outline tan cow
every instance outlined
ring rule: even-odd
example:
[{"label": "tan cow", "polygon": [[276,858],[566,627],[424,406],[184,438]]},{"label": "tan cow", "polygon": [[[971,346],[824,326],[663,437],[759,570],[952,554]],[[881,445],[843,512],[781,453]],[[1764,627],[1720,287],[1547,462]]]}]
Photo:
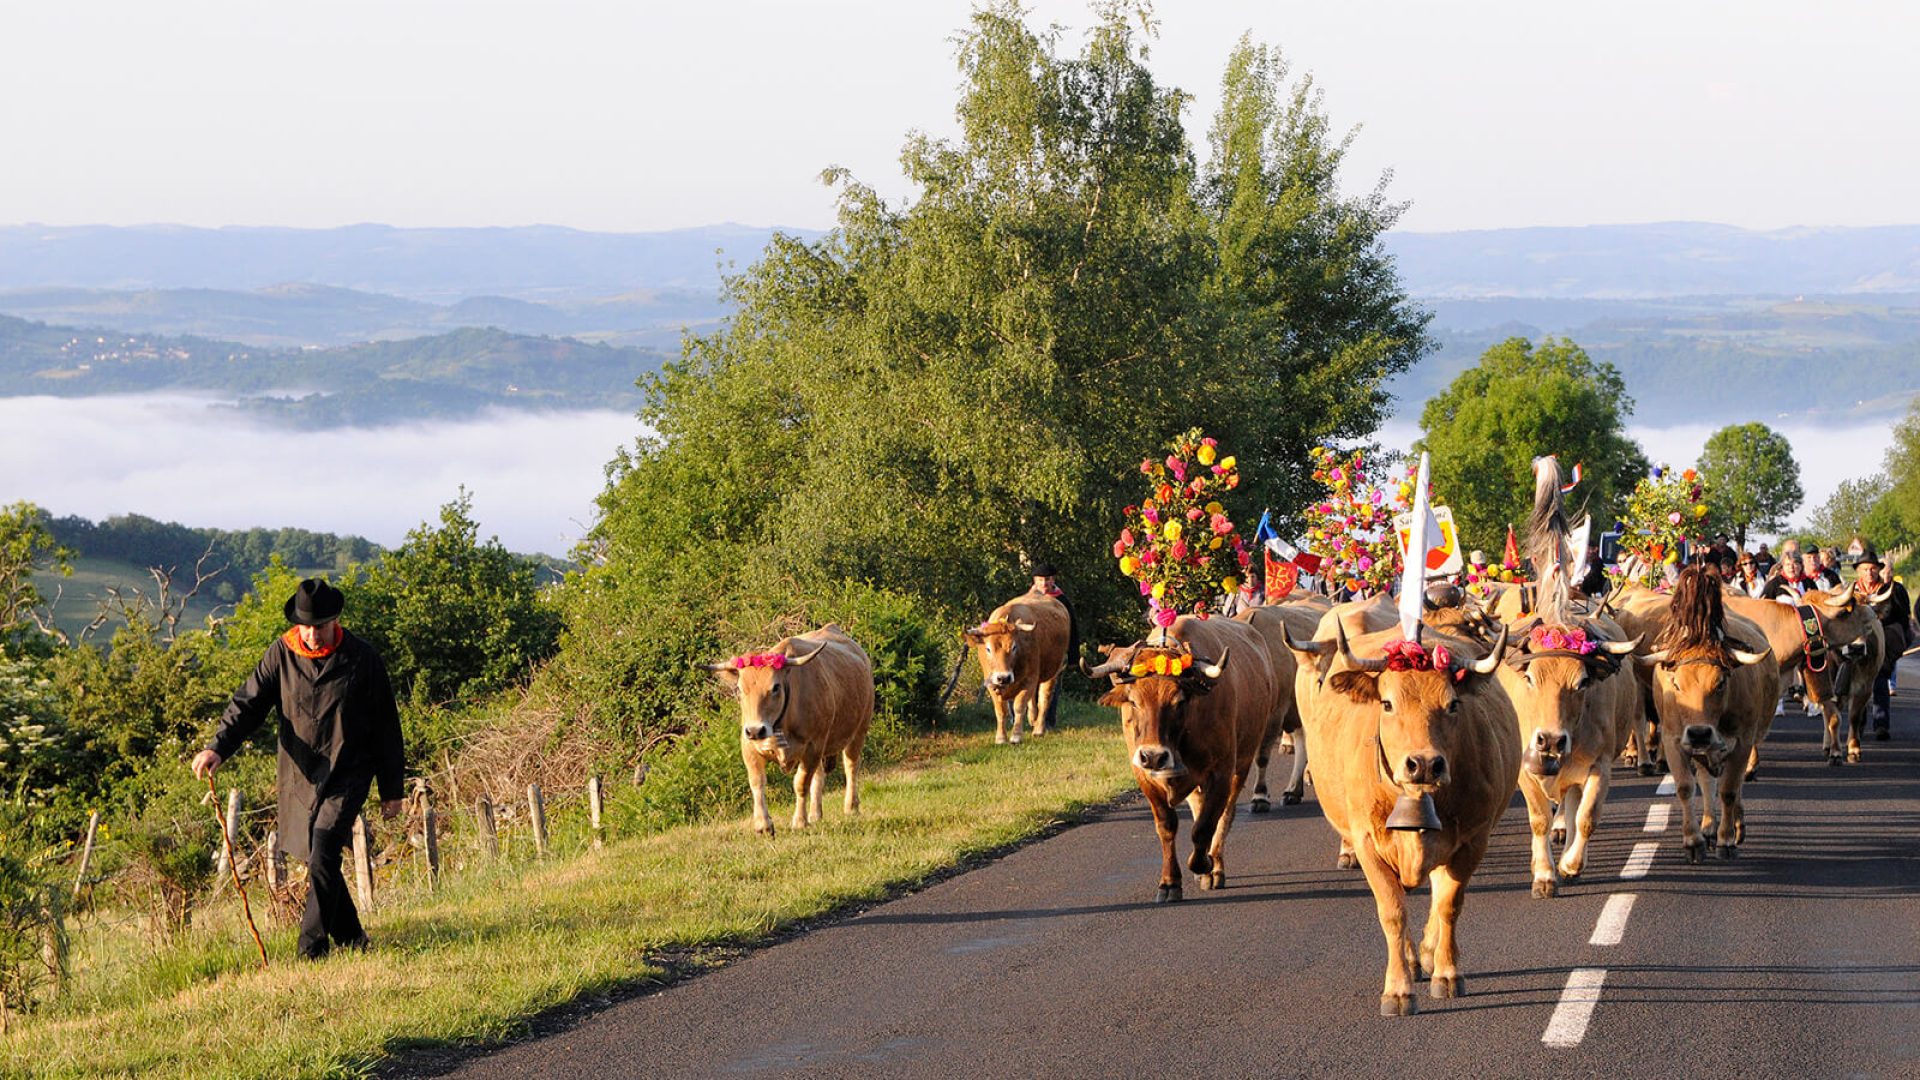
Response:
[{"label": "tan cow", "polygon": [[[1524,626],[1522,647],[1509,655],[1498,676],[1514,706],[1524,754],[1518,784],[1527,804],[1532,840],[1533,896],[1545,898],[1556,896],[1561,879],[1576,879],[1583,871],[1585,851],[1609,791],[1612,763],[1640,713],[1641,687],[1632,671],[1621,671],[1621,660],[1637,648],[1610,619],[1586,618],[1572,624]],[[1556,865],[1551,845],[1564,841],[1567,847]]]},{"label": "tan cow", "polygon": [[[1859,763],[1862,752],[1861,741],[1870,712],[1875,678],[1884,663],[1886,642],[1883,625],[1877,617],[1871,620],[1865,632],[1855,641],[1838,649],[1838,666],[1833,678],[1834,696],[1844,712],[1848,720],[1846,759],[1848,763]],[[1837,719],[1829,718],[1827,738],[1830,744],[1838,745]]]},{"label": "tan cow", "polygon": [[[1769,722],[1779,693],[1779,669],[1765,650],[1765,638],[1757,624],[1724,611],[1723,594],[1715,574],[1694,565],[1683,570],[1671,598],[1669,619],[1652,652],[1635,660],[1650,674],[1663,747],[1674,778],[1684,832],[1683,846],[1689,862],[1700,862],[1716,824],[1712,793],[1718,781],[1717,847],[1723,858],[1733,859],[1744,836],[1742,788],[1751,750]],[[1693,788],[1697,782],[1703,793],[1702,815],[1697,825],[1692,813]]]},{"label": "tan cow", "polygon": [[[1315,763],[1316,796],[1325,816],[1353,850],[1372,890],[1387,949],[1387,965],[1380,1005],[1381,1015],[1406,1015],[1418,1011],[1411,984],[1424,968],[1431,973],[1430,993],[1442,999],[1464,993],[1456,946],[1456,925],[1464,903],[1464,889],[1485,853],[1492,829],[1511,799],[1522,758],[1513,706],[1492,677],[1499,664],[1505,635],[1483,661],[1468,664],[1450,655],[1455,644],[1429,634],[1414,660],[1396,628],[1369,634],[1350,644],[1343,626],[1336,625],[1336,655],[1326,679],[1308,706],[1307,739]],[[1430,880],[1433,902],[1417,957],[1406,928],[1405,893]]]},{"label": "tan cow", "polygon": [[[1878,622],[1871,605],[1891,595],[1891,588],[1879,597],[1859,597],[1851,586],[1839,589],[1807,592],[1795,606],[1730,592],[1725,596],[1726,609],[1759,625],[1780,668],[1783,680],[1796,671],[1801,672],[1808,700],[1821,708],[1827,730],[1822,749],[1832,765],[1841,765],[1843,756],[1839,735],[1842,710],[1833,690],[1835,651],[1864,639],[1870,624]],[[1810,638],[1800,611],[1801,606],[1813,612],[1827,653],[1816,659],[1809,659]],[[1753,779],[1757,771],[1757,759],[1749,764],[1747,779]]]},{"label": "tan cow", "polygon": [[1180,901],[1183,888],[1176,858],[1177,803],[1186,799],[1193,813],[1192,852],[1187,864],[1203,891],[1225,886],[1224,846],[1234,818],[1235,803],[1271,723],[1277,691],[1265,643],[1253,627],[1226,619],[1183,616],[1169,629],[1167,646],[1134,645],[1109,650],[1106,662],[1088,670],[1089,677],[1112,677],[1115,685],[1099,702],[1119,710],[1134,776],[1153,814],[1164,858],[1155,902]]},{"label": "tan cow", "polygon": [[1030,592],[997,607],[985,622],[962,631],[966,640],[974,648],[996,715],[996,744],[1020,743],[1022,721],[1036,738],[1045,734],[1045,719],[1066,662],[1071,620],[1064,605],[1051,597]]},{"label": "tan cow", "polygon": [[846,775],[845,812],[858,814],[857,769],[876,700],[873,673],[868,655],[836,625],[830,624],[812,632],[784,639],[769,651],[698,666],[716,672],[739,699],[742,719],[741,750],[752,792],[754,831],[774,835],[766,794],[766,763],[771,760],[794,775],[795,807],[791,825],[797,830],[821,819],[825,775],[835,754],[841,757]]}]

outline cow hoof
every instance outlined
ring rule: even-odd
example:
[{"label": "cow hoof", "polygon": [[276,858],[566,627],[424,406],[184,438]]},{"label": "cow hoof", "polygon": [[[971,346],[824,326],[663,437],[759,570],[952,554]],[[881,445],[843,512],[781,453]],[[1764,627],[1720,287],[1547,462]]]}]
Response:
[{"label": "cow hoof", "polygon": [[1572,882],[1576,881],[1580,878],[1583,867],[1570,869],[1563,864],[1558,869],[1558,875],[1561,881],[1566,882]]},{"label": "cow hoof", "polygon": [[1022,740],[1020,735],[1016,733],[1010,736],[1007,741],[1012,744],[1019,745]]},{"label": "cow hoof", "polygon": [[1262,814],[1270,812],[1270,800],[1264,797],[1256,797],[1251,801],[1250,808],[1251,813]]},{"label": "cow hoof", "polygon": [[1380,1015],[1390,1017],[1415,1015],[1418,1011],[1417,1001],[1412,994],[1383,994],[1380,1001]]},{"label": "cow hoof", "polygon": [[1342,869],[1354,869],[1358,867],[1358,863],[1357,856],[1350,852],[1343,852],[1339,854],[1336,864],[1337,868]]},{"label": "cow hoof", "polygon": [[1724,860],[1729,861],[1735,860],[1738,855],[1738,844],[1721,844],[1718,849],[1719,857]]},{"label": "cow hoof", "polygon": [[1829,766],[1836,767],[1841,767],[1844,763],[1843,755],[1837,751],[1833,751],[1828,753],[1827,757]]},{"label": "cow hoof", "polygon": [[1759,772],[1757,768],[1748,770],[1743,777],[1744,782],[1753,782],[1757,779]]},{"label": "cow hoof", "polygon": [[1006,736],[1002,734],[997,734],[995,738],[995,745],[1005,745],[1008,741]]},{"label": "cow hoof", "polygon": [[1551,832],[1551,842],[1556,845],[1565,845],[1567,834],[1565,829],[1556,827]]},{"label": "cow hoof", "polygon": [[1190,871],[1200,878],[1206,876],[1215,870],[1213,861],[1207,852],[1196,850],[1191,854],[1188,865]]},{"label": "cow hoof", "polygon": [[1446,977],[1435,974],[1430,983],[1430,995],[1437,999],[1447,999],[1465,995],[1464,978],[1460,976]]},{"label": "cow hoof", "polygon": [[1689,864],[1696,864],[1701,863],[1705,846],[1704,839],[1684,844],[1684,851]]},{"label": "cow hoof", "polygon": [[1216,867],[1207,878],[1209,888],[1217,890],[1225,888],[1226,881],[1226,877],[1223,869]]},{"label": "cow hoof", "polygon": [[1536,879],[1532,886],[1532,894],[1534,898],[1554,898],[1557,894],[1557,883],[1549,879]]},{"label": "cow hoof", "polygon": [[1155,900],[1155,904],[1164,904],[1178,902],[1183,899],[1181,887],[1177,885],[1163,885],[1159,887]]},{"label": "cow hoof", "polygon": [[1847,753],[1846,760],[1848,764],[1858,764],[1861,760],[1861,751],[1857,748],[1850,748]]},{"label": "cow hoof", "polygon": [[1652,776],[1656,775],[1658,768],[1656,764],[1650,761],[1639,763],[1638,768],[1639,775],[1644,776]]},{"label": "cow hoof", "polygon": [[1301,803],[1303,799],[1302,793],[1296,792],[1284,792],[1282,796],[1282,805],[1297,805]]}]

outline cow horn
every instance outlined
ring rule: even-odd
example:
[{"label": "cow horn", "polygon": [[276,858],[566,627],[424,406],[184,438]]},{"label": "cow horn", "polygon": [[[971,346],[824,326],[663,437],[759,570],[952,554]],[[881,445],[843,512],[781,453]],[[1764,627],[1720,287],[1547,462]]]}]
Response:
[{"label": "cow horn", "polygon": [[1613,656],[1625,656],[1635,652],[1645,635],[1641,635],[1628,642],[1600,642],[1600,648]]},{"label": "cow horn", "polygon": [[1472,670],[1478,675],[1490,675],[1496,671],[1501,661],[1506,648],[1508,637],[1508,630],[1503,624],[1497,638],[1490,652],[1484,657],[1471,665]]},{"label": "cow horn", "polygon": [[1015,628],[1023,632],[1031,632],[1037,628],[1037,624],[1029,621],[1018,621],[1013,624]]},{"label": "cow horn", "polygon": [[1728,650],[1735,660],[1742,666],[1757,664],[1769,656],[1768,651],[1752,652],[1735,648]]},{"label": "cow horn", "polygon": [[1313,654],[1319,656],[1323,656],[1333,651],[1335,647],[1334,643],[1315,639],[1303,642],[1293,638],[1290,633],[1286,637],[1286,645],[1293,651]]},{"label": "cow horn", "polygon": [[810,662],[822,652],[827,642],[820,641],[815,643],[813,648],[802,654],[789,651],[788,655],[787,664],[791,666],[799,666]]},{"label": "cow horn", "polygon": [[1649,664],[1663,664],[1669,662],[1669,655],[1668,650],[1662,649],[1648,654],[1640,658],[1645,662]]},{"label": "cow horn", "polygon": [[1231,651],[1230,646],[1223,650],[1221,655],[1217,661],[1195,656],[1193,659],[1194,667],[1208,679],[1218,679],[1222,675]]},{"label": "cow horn", "polygon": [[1350,668],[1361,671],[1378,672],[1386,670],[1388,661],[1383,657],[1363,659],[1354,655],[1351,650],[1344,623],[1336,618],[1337,641],[1339,652]]},{"label": "cow horn", "polygon": [[1131,667],[1132,655],[1137,646],[1127,648],[1102,646],[1107,652],[1108,660],[1096,666],[1088,667],[1083,657],[1081,667],[1084,674],[1091,679],[1108,676],[1125,670]]},{"label": "cow horn", "polygon": [[713,662],[695,662],[691,665],[697,669],[713,672],[722,672],[735,670],[731,663],[723,662],[711,663]]},{"label": "cow horn", "polygon": [[1870,595],[1865,598],[1868,603],[1876,605],[1885,603],[1892,598],[1894,590],[1894,583],[1890,581],[1880,593]]}]

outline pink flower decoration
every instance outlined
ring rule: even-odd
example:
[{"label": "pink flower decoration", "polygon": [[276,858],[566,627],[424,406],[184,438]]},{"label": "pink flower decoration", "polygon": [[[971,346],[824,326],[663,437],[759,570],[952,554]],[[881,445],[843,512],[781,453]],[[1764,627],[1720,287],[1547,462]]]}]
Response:
[{"label": "pink flower decoration", "polygon": [[1198,521],[1205,515],[1203,509],[1198,507],[1190,507],[1186,514],[1186,518],[1190,521]]},{"label": "pink flower decoration", "polygon": [[1202,439],[1202,444],[1206,446],[1213,447],[1217,446],[1217,440],[1211,437],[1206,437]]},{"label": "pink flower decoration", "polygon": [[1142,596],[1147,596],[1151,594],[1151,584],[1146,581],[1141,581],[1139,585],[1139,590]]},{"label": "pink flower decoration", "polygon": [[1125,540],[1116,540],[1112,548],[1113,557],[1117,559],[1123,556],[1127,547]]},{"label": "pink flower decoration", "polygon": [[1224,467],[1217,464],[1211,467],[1212,474],[1217,476],[1224,475],[1226,471]]},{"label": "pink flower decoration", "polygon": [[1370,556],[1363,556],[1358,560],[1357,567],[1363,573],[1370,571],[1375,563]]},{"label": "pink flower decoration", "polygon": [[781,670],[786,666],[787,656],[781,653],[756,653],[736,656],[731,659],[730,664],[736,670],[748,668],[768,668],[776,671]]},{"label": "pink flower decoration", "polygon": [[1215,535],[1224,536],[1233,530],[1232,522],[1222,513],[1213,515],[1210,520],[1210,526]]},{"label": "pink flower decoration", "polygon": [[1177,621],[1178,612],[1171,608],[1159,607],[1153,613],[1153,621],[1159,628],[1170,628]]},{"label": "pink flower decoration", "polygon": [[1177,481],[1184,482],[1186,479],[1186,468],[1182,463],[1175,462],[1170,468]]},{"label": "pink flower decoration", "polygon": [[1680,524],[1682,519],[1681,513],[1676,512],[1668,514],[1668,519],[1671,524],[1676,526]]},{"label": "pink flower decoration", "polygon": [[1173,558],[1177,560],[1183,559],[1187,556],[1188,548],[1187,543],[1183,537],[1174,541],[1171,547],[1171,553]]},{"label": "pink flower decoration", "polygon": [[1159,525],[1161,522],[1161,517],[1157,508],[1150,508],[1143,511],[1143,516],[1151,525]]},{"label": "pink flower decoration", "polygon": [[1124,546],[1129,547],[1134,546],[1135,538],[1130,528],[1123,528],[1122,532],[1120,535],[1120,540]]}]

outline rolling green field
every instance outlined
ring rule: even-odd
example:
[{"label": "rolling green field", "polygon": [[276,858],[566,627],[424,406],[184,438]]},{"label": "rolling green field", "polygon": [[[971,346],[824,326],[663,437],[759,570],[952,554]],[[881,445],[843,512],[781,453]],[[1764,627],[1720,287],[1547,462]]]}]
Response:
[{"label": "rolling green field", "polygon": [[498,863],[480,856],[472,836],[455,832],[441,841],[450,870],[440,890],[430,891],[404,860],[389,872],[379,904],[366,920],[374,950],[315,963],[295,962],[291,916],[269,915],[255,887],[273,965],[260,971],[233,897],[195,914],[193,929],[169,946],[152,948],[127,912],[98,912],[75,931],[73,983],[54,1009],[21,1022],[0,1045],[0,1076],[347,1076],[368,1074],[394,1054],[511,1039],[542,1011],[582,999],[673,977],[814,919],[893,895],[1047,831],[1113,799],[1132,785],[1121,740],[1110,710],[1071,703],[1059,731],[1017,746],[994,746],[984,709],[970,708],[957,717],[961,730],[926,737],[913,758],[867,775],[861,817],[850,819],[839,810],[838,774],[830,780],[825,821],[804,833],[788,829],[778,808],[779,835],[764,839],[739,818],[620,840],[592,851],[578,809],[557,808],[555,855],[533,860],[523,839]]}]

